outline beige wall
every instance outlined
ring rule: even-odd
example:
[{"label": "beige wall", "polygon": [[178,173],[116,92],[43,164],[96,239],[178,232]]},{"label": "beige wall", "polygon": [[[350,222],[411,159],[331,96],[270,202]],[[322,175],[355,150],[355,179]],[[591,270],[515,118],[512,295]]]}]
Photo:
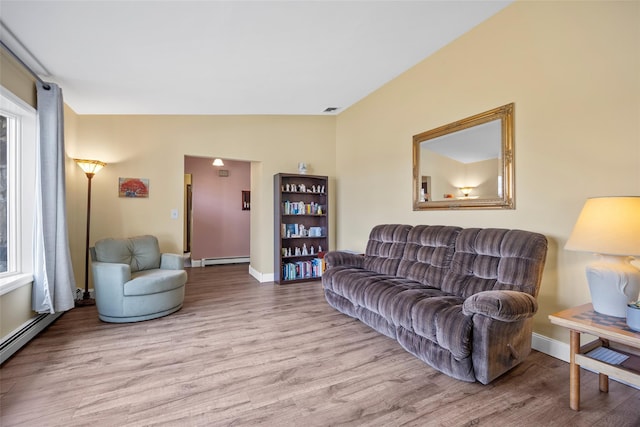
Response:
[{"label": "beige wall", "polygon": [[17,62],[4,48],[0,47],[0,84],[9,90],[14,94],[33,107],[36,108],[36,89],[34,77]]},{"label": "beige wall", "polygon": [[0,296],[0,338],[4,338],[12,332],[20,327],[26,322],[37,317],[37,314],[31,310],[31,285],[26,285]]},{"label": "beige wall", "polygon": [[429,199],[430,201],[439,200],[444,200],[445,195],[452,195],[452,197],[459,197],[463,195],[458,189],[464,185],[465,164],[457,161],[452,158],[427,149],[422,149],[421,152],[420,168],[421,172],[426,173],[431,177],[431,185]]},{"label": "beige wall", "polygon": [[501,163],[497,158],[467,164],[465,170],[465,181],[467,186],[471,186],[473,189],[469,196],[483,198],[495,198],[498,194],[498,174],[502,175],[501,167]]},{"label": "beige wall", "polygon": [[[31,319],[35,318],[37,314],[31,310],[31,285],[26,285],[0,296],[0,339],[5,337]],[[35,81],[33,77],[7,53],[4,49],[0,47],[0,84],[27,103],[35,108],[36,104],[36,96]]]},{"label": "beige wall", "polygon": [[[69,114],[68,121],[74,137],[66,140],[67,156],[102,160],[109,164],[92,180],[91,244],[104,237],[130,236],[145,233],[158,235],[163,251],[182,253],[183,248],[184,188],[184,156],[219,157],[252,162],[251,171],[251,267],[263,274],[273,274],[273,174],[280,172],[296,173],[298,161],[309,163],[313,173],[335,176],[335,116],[102,116]],[[71,250],[78,283],[83,283],[84,248],[86,208],[86,179],[78,167],[71,167],[67,170],[70,198],[69,206]],[[146,199],[118,198],[117,185],[119,177],[137,177],[150,179],[150,197]],[[179,209],[179,220],[172,220],[170,216],[171,209]]]},{"label": "beige wall", "polygon": [[[465,226],[522,228],[543,233],[549,238],[549,252],[539,299],[540,309],[535,319],[534,332],[567,342],[567,332],[551,326],[546,316],[560,309],[590,301],[584,270],[591,255],[562,250],[585,199],[590,196],[613,195],[640,195],[640,2],[538,2],[520,1],[513,4],[338,116],[336,152],[338,248],[364,249],[369,229],[377,223],[446,224]],[[412,135],[506,104],[515,101],[516,211],[412,211]]]}]

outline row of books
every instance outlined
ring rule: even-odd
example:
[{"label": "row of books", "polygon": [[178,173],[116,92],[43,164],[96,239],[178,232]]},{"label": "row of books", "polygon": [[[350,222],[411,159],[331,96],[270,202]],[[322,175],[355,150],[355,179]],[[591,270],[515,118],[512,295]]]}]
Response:
[{"label": "row of books", "polygon": [[306,228],[304,224],[286,224],[282,223],[281,226],[281,237],[284,238],[314,237],[321,237],[325,236],[325,232],[324,227],[311,226],[310,228]]},{"label": "row of books", "polygon": [[320,204],[313,202],[306,204],[303,201],[297,202],[284,201],[283,204],[283,213],[286,215],[322,215],[326,212]]},{"label": "row of books", "polygon": [[291,280],[309,278],[320,278],[325,268],[325,263],[323,258],[314,258],[316,259],[305,261],[301,261],[293,263],[284,263],[283,265],[282,280]]}]

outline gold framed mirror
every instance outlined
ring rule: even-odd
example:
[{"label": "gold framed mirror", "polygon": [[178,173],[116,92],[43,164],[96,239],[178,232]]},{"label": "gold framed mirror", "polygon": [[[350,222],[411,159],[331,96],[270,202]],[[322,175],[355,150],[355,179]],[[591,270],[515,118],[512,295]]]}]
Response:
[{"label": "gold framed mirror", "polygon": [[413,210],[448,209],[515,209],[514,192],[514,102],[506,105],[433,129],[413,136]]}]

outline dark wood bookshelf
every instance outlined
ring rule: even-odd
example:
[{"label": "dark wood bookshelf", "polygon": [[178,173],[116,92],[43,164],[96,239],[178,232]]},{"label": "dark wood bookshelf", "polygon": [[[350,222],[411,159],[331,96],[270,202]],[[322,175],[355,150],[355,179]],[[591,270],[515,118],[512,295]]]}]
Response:
[{"label": "dark wood bookshelf", "polygon": [[[324,261],[322,257],[329,247],[328,232],[328,215],[329,211],[328,194],[328,176],[278,173],[274,175],[274,281],[278,284],[292,283],[315,280],[320,280]],[[306,245],[308,254],[296,254],[296,247],[301,252]],[[292,271],[294,267],[298,269],[300,275],[293,277]]]}]

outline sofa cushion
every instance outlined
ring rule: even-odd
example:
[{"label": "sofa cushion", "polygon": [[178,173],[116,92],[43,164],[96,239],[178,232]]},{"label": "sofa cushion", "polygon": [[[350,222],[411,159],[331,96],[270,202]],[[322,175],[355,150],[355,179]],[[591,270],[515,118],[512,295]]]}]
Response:
[{"label": "sofa cushion", "polygon": [[379,306],[379,313],[387,318],[396,325],[401,326],[409,331],[413,331],[413,325],[412,308],[417,302],[428,298],[446,296],[451,296],[436,288],[426,288],[421,286],[416,288],[405,289],[396,294],[394,298],[390,298]]},{"label": "sofa cushion", "polygon": [[[541,270],[544,264],[540,262],[546,252],[546,238],[539,234],[517,230],[495,229],[464,229],[460,233],[456,241],[455,253],[452,261],[450,270],[443,279],[442,290],[465,298],[482,291],[491,290],[513,290],[522,291],[536,296],[539,284]],[[532,267],[537,265],[539,270],[532,274]]]},{"label": "sofa cushion", "polygon": [[322,278],[322,284],[325,289],[333,290],[335,282],[336,284],[341,282],[339,278],[342,275],[344,278],[344,272],[349,271],[362,271],[362,268],[358,268],[347,266],[338,266],[336,267],[327,268],[323,273]]},{"label": "sofa cushion", "polygon": [[376,313],[384,315],[386,319],[391,319],[383,308],[387,307],[395,301],[397,295],[406,290],[412,289],[420,286],[419,283],[404,278],[396,277],[378,276],[370,278],[369,282],[366,286],[362,288],[362,293],[357,301],[359,305],[368,309]]},{"label": "sofa cushion", "polygon": [[96,242],[95,247],[96,261],[102,262],[127,264],[131,266],[131,272],[143,270],[159,268],[161,258],[158,240],[155,236],[146,235],[123,239],[109,238],[103,239]]},{"label": "sofa cushion", "polygon": [[397,275],[417,281],[426,286],[440,288],[443,279],[450,266],[454,254],[456,238],[461,230],[461,227],[445,226],[434,226],[420,225],[412,228],[408,235],[402,259],[399,264]]},{"label": "sofa cushion", "polygon": [[[355,296],[361,293],[360,289],[369,283],[369,278],[373,275],[379,275],[363,269],[343,267],[338,267],[324,272],[323,275],[323,282],[325,288],[332,291],[337,294],[349,299],[356,305]],[[324,276],[328,273],[328,276]]]},{"label": "sofa cushion", "polygon": [[364,268],[373,272],[390,275],[395,275],[403,255],[409,231],[412,227],[408,225],[387,224],[375,226],[371,231],[365,252]]},{"label": "sofa cushion", "polygon": [[463,314],[462,309],[463,299],[456,296],[440,296],[422,299],[414,304],[411,311],[412,321],[412,330],[417,334],[430,340],[447,350],[458,360],[467,357],[471,354],[472,333],[472,317]]},{"label": "sofa cushion", "polygon": [[331,282],[331,286],[324,287],[331,290],[335,293],[350,300],[354,305],[364,307],[377,313],[379,310],[380,299],[386,300],[392,296],[388,293],[400,292],[410,286],[407,282],[411,282],[414,286],[419,284],[405,279],[360,269],[340,269],[340,271],[334,273]]},{"label": "sofa cushion", "polygon": [[545,236],[539,233],[534,233],[521,230],[510,230],[505,236],[501,244],[501,259],[498,270],[498,281],[505,286],[500,289],[522,291],[536,297],[539,291],[540,279],[542,275],[544,267],[544,262],[547,250],[547,240]]}]

